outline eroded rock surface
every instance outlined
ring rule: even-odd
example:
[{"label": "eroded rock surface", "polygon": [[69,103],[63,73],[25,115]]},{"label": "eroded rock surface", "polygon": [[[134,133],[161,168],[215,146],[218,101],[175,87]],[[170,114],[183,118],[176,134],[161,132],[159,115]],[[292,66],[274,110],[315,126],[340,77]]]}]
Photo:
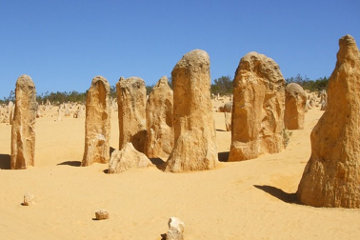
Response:
[{"label": "eroded rock surface", "polygon": [[102,163],[108,163],[110,156],[110,147],[109,143],[110,137],[110,99],[109,101],[110,87],[108,81],[104,78],[100,76],[96,76],[92,81],[91,86],[87,92],[86,103],[85,135],[85,150],[82,163],[82,166],[86,166],[90,165],[95,162]]},{"label": "eroded rock surface", "polygon": [[359,114],[360,104],[360,54],[355,41],[350,35],[346,35],[339,40],[339,44],[340,48],[337,54],[337,62],[334,70],[330,78],[327,91],[328,97],[326,110],[311,133],[311,147],[312,151],[310,159],[306,166],[298,188],[297,195],[299,200],[304,204],[319,207],[335,207],[360,208],[360,127],[360,118]]},{"label": "eroded rock surface", "polygon": [[286,94],[285,107],[285,115],[284,119],[285,125],[286,128],[291,130],[298,129],[303,129],[304,127],[304,123],[306,103],[307,99],[306,94],[304,90],[301,86],[296,83],[291,83],[287,85],[285,90]]},{"label": "eroded rock surface", "polygon": [[112,154],[111,155],[111,159],[110,159],[108,172],[111,173],[119,173],[131,168],[141,168],[148,167],[153,165],[151,162],[144,153],[142,153],[136,150],[132,144],[133,143],[127,142],[121,150],[114,150]]},{"label": "eroded rock surface", "polygon": [[282,133],[284,129],[285,90],[285,81],[280,71],[279,67],[274,60],[256,52],[250,52],[242,58],[236,71],[234,82],[234,91],[232,117],[232,141],[228,161],[237,161],[251,159],[258,157],[261,153],[277,153],[284,149],[284,145]]},{"label": "eroded rock surface", "polygon": [[177,172],[211,169],[215,167],[218,161],[217,151],[215,139],[215,130],[212,112],[212,105],[210,95],[210,62],[208,54],[202,50],[194,50],[182,56],[184,57],[177,63],[172,72],[173,87],[174,93],[174,148],[167,162],[166,171]]},{"label": "eroded rock surface", "polygon": [[11,161],[10,165],[11,169],[25,169],[30,166],[34,166],[35,144],[35,124],[37,108],[36,93],[35,86],[30,76],[26,75],[21,75],[17,80],[16,84],[15,95],[15,107],[11,133]]},{"label": "eroded rock surface", "polygon": [[118,108],[119,128],[119,149],[122,149],[127,142],[131,142],[136,149],[141,152],[145,153],[146,139],[146,91],[145,84],[144,80],[138,77],[132,77],[125,79],[122,76],[116,85],[117,93]]},{"label": "eroded rock surface", "polygon": [[174,144],[173,121],[173,92],[168,83],[168,80],[166,76],[163,76],[157,83],[153,88],[151,93],[150,93],[147,101],[146,112],[147,134],[146,155],[150,158],[161,158],[166,160],[169,156],[173,148]]}]

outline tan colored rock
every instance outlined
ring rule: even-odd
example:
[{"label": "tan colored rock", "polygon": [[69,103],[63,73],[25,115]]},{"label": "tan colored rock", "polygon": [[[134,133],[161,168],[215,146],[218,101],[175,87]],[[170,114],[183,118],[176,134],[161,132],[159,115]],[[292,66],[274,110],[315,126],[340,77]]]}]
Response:
[{"label": "tan colored rock", "polygon": [[231,131],[231,113],[227,112],[224,112],[225,120],[225,127],[226,131]]},{"label": "tan colored rock", "polygon": [[327,106],[327,94],[325,90],[322,90],[320,96],[320,104],[321,108],[320,109],[321,111],[325,111]]},{"label": "tan colored rock", "polygon": [[34,166],[35,142],[35,123],[37,108],[36,97],[36,93],[35,86],[30,76],[26,75],[21,75],[17,80],[16,84],[15,95],[15,107],[11,135],[11,169],[25,169],[30,166]]},{"label": "tan colored rock", "polygon": [[291,83],[286,86],[285,91],[285,118],[284,116],[285,127],[290,130],[299,129],[303,129],[304,127],[304,123],[306,104],[307,99],[306,94],[304,90],[299,84],[295,83]]},{"label": "tan colored rock", "polygon": [[64,113],[62,105],[59,105],[58,110],[57,120],[55,121],[59,122],[62,121],[64,114]]},{"label": "tan colored rock", "polygon": [[177,172],[212,169],[217,165],[218,161],[217,151],[215,139],[216,135],[212,112],[212,106],[210,94],[210,62],[208,54],[202,50],[194,50],[182,56],[184,57],[177,63],[172,72],[173,87],[174,93],[174,148],[167,162],[166,171]]},{"label": "tan colored rock", "polygon": [[228,161],[237,161],[251,159],[255,158],[264,153],[277,153],[284,149],[283,135],[282,134],[284,127],[285,91],[285,81],[280,71],[279,67],[274,60],[256,52],[250,52],[242,58],[237,69],[235,74],[232,119],[232,141]]},{"label": "tan colored rock", "polygon": [[132,143],[129,142],[125,144],[121,150],[114,150],[111,155],[111,159],[110,159],[108,172],[111,173],[119,173],[127,170],[131,168],[141,168],[148,167],[153,165],[151,162],[144,153],[142,153],[136,150],[132,144]]},{"label": "tan colored rock", "polygon": [[168,226],[169,228],[166,234],[166,240],[183,240],[184,238],[184,230],[185,226],[184,222],[180,220],[181,219],[175,217],[171,217],[168,222]]},{"label": "tan colored rock", "polygon": [[104,77],[100,76],[96,76],[92,81],[91,86],[88,91],[86,98],[86,108],[85,131],[85,150],[82,163],[82,166],[86,166],[90,165],[95,162],[102,163],[107,163],[110,157],[109,155],[110,147],[109,143],[110,137],[110,100],[109,102],[110,87],[108,81]]},{"label": "tan colored rock", "polygon": [[109,218],[109,212],[107,210],[101,209],[102,210],[97,210],[95,213],[95,219],[98,220],[104,220]]},{"label": "tan colored rock", "polygon": [[360,118],[359,114],[360,104],[360,54],[355,41],[352,36],[346,35],[339,40],[340,49],[337,54],[337,62],[334,70],[329,80],[328,88],[327,92],[328,96],[328,105],[324,113],[311,133],[311,147],[312,151],[310,159],[306,166],[298,188],[297,195],[299,200],[304,204],[319,207],[335,207],[360,208],[360,127]]},{"label": "tan colored rock", "polygon": [[219,107],[219,112],[226,112],[231,113],[232,111],[232,107],[233,103],[232,102],[228,102],[224,104]]},{"label": "tan colored rock", "polygon": [[125,79],[122,76],[116,85],[118,106],[119,130],[119,149],[121,149],[130,141],[136,149],[141,152],[145,152],[146,138],[146,91],[145,84],[144,80],[138,77],[132,77]]},{"label": "tan colored rock", "polygon": [[147,137],[146,150],[146,155],[150,158],[161,158],[166,160],[169,156],[173,148],[174,144],[173,121],[173,92],[168,83],[168,80],[166,76],[163,76],[157,83],[153,88],[148,98],[146,108]]},{"label": "tan colored rock", "polygon": [[29,206],[33,204],[34,202],[34,195],[29,193],[27,193],[24,195],[23,202],[20,204],[24,206]]},{"label": "tan colored rock", "polygon": [[10,125],[14,124],[13,123],[14,111],[14,105],[12,101],[9,101],[8,105],[9,121]]}]

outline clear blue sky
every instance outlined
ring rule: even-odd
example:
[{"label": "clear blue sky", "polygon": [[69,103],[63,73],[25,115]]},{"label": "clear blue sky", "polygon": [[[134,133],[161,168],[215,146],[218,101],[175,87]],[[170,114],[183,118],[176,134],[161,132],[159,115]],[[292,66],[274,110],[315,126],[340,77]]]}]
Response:
[{"label": "clear blue sky", "polygon": [[203,0],[164,0],[140,1],[90,0],[86,1],[74,0],[22,0],[0,0],[0,98],[7,97],[15,85],[16,79],[22,74],[28,74],[34,79],[38,94],[47,91],[85,91],[90,85],[92,77],[102,74],[113,86],[120,77],[138,76],[144,79],[147,85],[152,85],[163,75],[169,76],[176,62],[188,51],[198,48],[206,50],[210,54],[212,79],[225,75],[233,76],[240,59],[248,52],[257,51],[271,57],[278,63],[285,78],[293,76],[299,73],[313,79],[330,75],[335,65],[339,37],[349,33],[360,43],[360,0],[265,0],[259,1],[223,0],[219,1]]}]

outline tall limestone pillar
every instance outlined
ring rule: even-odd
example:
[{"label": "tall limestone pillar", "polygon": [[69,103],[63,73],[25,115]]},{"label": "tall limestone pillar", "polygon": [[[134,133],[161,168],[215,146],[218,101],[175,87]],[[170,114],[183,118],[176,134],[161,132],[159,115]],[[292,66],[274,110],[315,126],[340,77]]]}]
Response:
[{"label": "tall limestone pillar", "polygon": [[111,114],[110,109],[110,101],[109,97],[110,91],[110,87],[108,81],[104,77],[100,76],[96,76],[92,81],[91,86],[88,90],[86,98],[86,108],[85,131],[85,149],[82,164],[82,166],[86,166],[90,165],[95,162],[102,163],[107,163],[110,158],[110,147],[109,143],[110,139],[110,118]]},{"label": "tall limestone pillar", "polygon": [[205,170],[214,168],[218,162],[216,142],[216,134],[212,112],[212,106],[210,92],[210,86],[211,82],[210,75],[210,60],[208,54],[202,50],[194,50],[184,55],[184,56],[175,66],[172,72],[173,87],[174,93],[174,108],[173,112],[174,116],[174,148],[167,162],[165,171],[177,172],[201,170]]},{"label": "tall limestone pillar", "polygon": [[36,95],[36,91],[35,86],[30,76],[26,75],[21,75],[17,80],[16,84],[15,95],[15,107],[13,120],[11,134],[11,161],[10,165],[11,169],[25,169],[30,166],[34,166],[35,142],[35,123],[37,108]]},{"label": "tall limestone pillar", "polygon": [[228,161],[235,161],[246,160],[255,158],[264,153],[277,153],[284,149],[284,142],[283,138],[284,124],[285,94],[285,81],[280,71],[279,67],[274,60],[256,52],[250,52],[241,59],[235,74],[234,83],[234,93],[232,113],[232,139]]},{"label": "tall limestone pillar", "polygon": [[300,201],[304,204],[319,207],[335,207],[360,208],[360,110],[360,54],[353,36],[347,35],[339,40],[340,49],[337,54],[337,62],[334,70],[329,79],[328,87],[327,91],[328,97],[326,110],[313,129],[311,133],[311,156],[305,168],[302,178],[298,187],[297,196]]},{"label": "tall limestone pillar", "polygon": [[125,79],[122,76],[116,85],[118,106],[119,130],[119,149],[122,149],[128,142],[132,143],[136,150],[145,153],[146,141],[146,89],[144,80],[138,77],[132,77]]}]

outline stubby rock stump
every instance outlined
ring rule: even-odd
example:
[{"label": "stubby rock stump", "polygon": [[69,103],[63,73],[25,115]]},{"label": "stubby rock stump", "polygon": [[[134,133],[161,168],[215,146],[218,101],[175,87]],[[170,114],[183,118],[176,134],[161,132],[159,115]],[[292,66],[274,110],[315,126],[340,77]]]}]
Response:
[{"label": "stubby rock stump", "polygon": [[168,222],[168,226],[169,228],[166,234],[166,240],[183,240],[184,238],[184,236],[183,236],[185,224],[179,219],[175,217],[171,217]]},{"label": "stubby rock stump", "polygon": [[95,213],[95,220],[104,220],[109,218],[109,212],[107,210],[101,209],[102,210],[97,210]]},{"label": "stubby rock stump", "polygon": [[136,150],[132,144],[133,143],[126,143],[124,147],[120,150],[114,150],[112,154],[110,159],[108,173],[119,173],[131,168],[141,168],[148,167],[153,165],[151,161],[148,159],[146,155]]},{"label": "stubby rock stump", "polygon": [[29,206],[33,204],[34,202],[34,195],[30,194],[31,193],[27,193],[24,195],[23,202],[20,204],[23,206]]},{"label": "stubby rock stump", "polygon": [[305,110],[307,98],[304,89],[299,85],[295,83],[291,83],[287,85],[285,90],[286,94],[285,105],[285,118],[284,116],[285,127],[290,130],[301,129],[305,128],[304,127]]}]

